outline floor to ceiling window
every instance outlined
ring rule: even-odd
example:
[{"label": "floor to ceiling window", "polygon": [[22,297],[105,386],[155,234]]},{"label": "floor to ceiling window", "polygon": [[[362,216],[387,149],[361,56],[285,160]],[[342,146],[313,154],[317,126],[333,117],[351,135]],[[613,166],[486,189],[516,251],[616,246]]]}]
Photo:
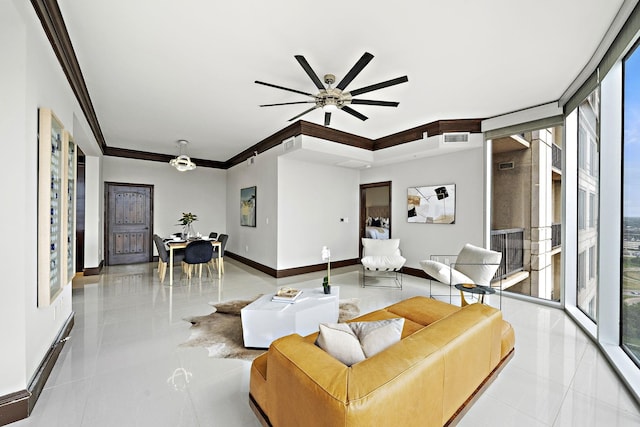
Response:
[{"label": "floor to ceiling window", "polygon": [[508,292],[559,302],[561,293],[561,266],[562,180],[563,126],[550,126],[520,133],[492,138],[492,192],[491,249],[502,252],[502,263],[497,275],[501,281],[502,289]]},{"label": "floor to ceiling window", "polygon": [[622,346],[636,363],[640,366],[640,50],[637,46],[623,61],[624,85],[623,93],[624,101],[623,113],[624,117],[623,142],[623,172],[622,271],[622,303],[621,307],[622,341]]},{"label": "floor to ceiling window", "polygon": [[577,270],[577,307],[595,322],[597,318],[597,302],[598,280],[597,264],[598,244],[598,212],[599,174],[599,121],[600,111],[599,88],[596,88],[578,107],[578,201],[577,212],[578,216],[577,251],[578,255]]}]

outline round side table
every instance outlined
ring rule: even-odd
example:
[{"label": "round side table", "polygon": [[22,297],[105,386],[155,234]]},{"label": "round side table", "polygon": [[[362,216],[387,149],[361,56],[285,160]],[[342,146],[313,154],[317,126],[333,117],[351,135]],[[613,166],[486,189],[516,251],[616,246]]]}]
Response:
[{"label": "round side table", "polygon": [[484,296],[488,294],[493,294],[497,291],[489,286],[477,285],[473,284],[460,283],[453,286],[460,291],[461,297],[461,306],[463,307],[469,304],[464,297],[464,292],[468,292],[474,294],[480,295],[479,300],[480,303],[484,303]]}]

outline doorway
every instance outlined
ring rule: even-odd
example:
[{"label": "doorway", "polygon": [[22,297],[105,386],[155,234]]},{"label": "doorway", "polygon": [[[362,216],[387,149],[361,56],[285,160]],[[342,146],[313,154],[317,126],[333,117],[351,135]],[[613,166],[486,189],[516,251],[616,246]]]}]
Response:
[{"label": "doorway", "polygon": [[[385,181],[360,185],[360,238],[364,238],[387,239],[391,238],[391,181]],[[362,245],[360,239],[359,243],[360,257],[362,257]]]},{"label": "doorway", "polygon": [[77,146],[76,186],[76,273],[80,273],[84,272],[84,262],[85,216],[85,156],[82,150]]},{"label": "doorway", "polygon": [[153,201],[153,186],[142,184],[129,184],[105,182],[105,196],[106,200],[105,243],[106,264],[110,265],[148,262],[152,260]]}]

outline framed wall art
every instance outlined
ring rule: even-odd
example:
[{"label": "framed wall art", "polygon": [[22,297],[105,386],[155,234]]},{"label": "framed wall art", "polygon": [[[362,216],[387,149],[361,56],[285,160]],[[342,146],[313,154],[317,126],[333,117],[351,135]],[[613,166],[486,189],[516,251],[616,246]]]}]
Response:
[{"label": "framed wall art", "polygon": [[51,305],[67,283],[72,279],[75,272],[75,179],[76,149],[72,138],[52,111],[42,107],[39,111],[39,129],[38,154],[39,158],[38,183],[38,306],[44,307]]},{"label": "framed wall art", "polygon": [[256,196],[256,192],[257,186],[250,187],[241,189],[241,201],[240,214],[241,212],[240,220],[241,226],[256,227],[256,204],[257,200]]},{"label": "framed wall art", "polygon": [[455,198],[455,184],[447,184],[445,185],[422,186],[416,187],[409,187],[407,192],[408,212],[407,222],[418,223],[445,224],[455,224],[455,211],[456,207]]}]

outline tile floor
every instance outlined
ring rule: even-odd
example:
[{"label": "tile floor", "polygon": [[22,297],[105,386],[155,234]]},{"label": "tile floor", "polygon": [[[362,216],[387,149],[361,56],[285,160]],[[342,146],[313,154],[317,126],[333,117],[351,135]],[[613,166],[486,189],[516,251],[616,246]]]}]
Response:
[{"label": "tile floor", "polygon": [[[173,288],[159,284],[154,264],[108,267],[101,276],[83,278],[74,283],[73,302],[75,325],[31,417],[14,423],[11,427],[34,426],[59,427],[90,426],[260,426],[247,402],[250,362],[209,358],[205,349],[178,346],[189,337],[189,324],[183,317],[210,314],[210,302],[250,297],[273,291],[279,286],[295,284],[300,287],[317,286],[322,272],[281,279],[275,279],[237,262],[228,259],[221,289],[217,279],[178,280]],[[505,319],[512,323],[516,332],[516,354],[502,372],[459,422],[459,426],[640,426],[640,410],[599,351],[579,328],[560,310],[504,297],[501,301]],[[415,295],[428,295],[427,280],[404,276],[404,290],[359,287],[359,269],[348,267],[332,270],[332,282],[340,285],[341,298],[358,298],[363,313]]]}]

